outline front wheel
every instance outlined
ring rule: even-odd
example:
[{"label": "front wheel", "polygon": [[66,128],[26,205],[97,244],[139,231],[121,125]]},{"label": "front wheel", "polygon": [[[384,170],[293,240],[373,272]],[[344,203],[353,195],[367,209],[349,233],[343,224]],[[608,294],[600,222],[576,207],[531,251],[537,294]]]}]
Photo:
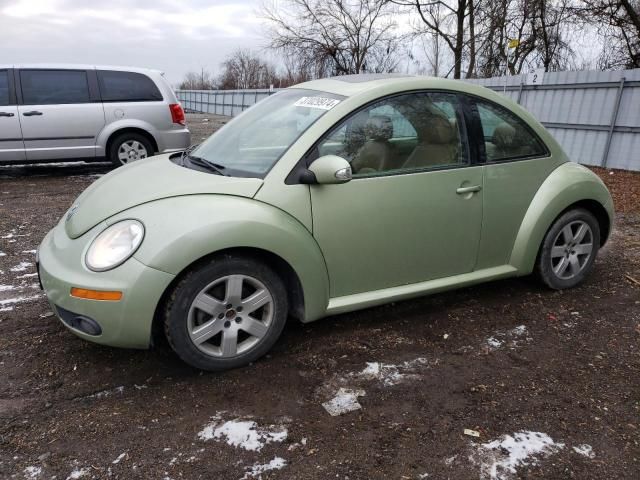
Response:
[{"label": "front wheel", "polygon": [[562,289],[574,287],[583,281],[593,266],[600,244],[600,232],[599,225],[595,217],[589,211],[582,209],[572,209],[561,216],[556,220],[545,236],[538,259],[537,266],[538,274],[546,285],[554,289]]},{"label": "front wheel", "polygon": [[280,278],[271,268],[255,260],[224,255],[190,272],[176,285],[167,303],[164,320],[165,332],[171,346],[182,360],[194,367],[205,370],[224,370],[243,366],[263,356],[277,342],[286,322],[288,309],[286,290]]}]

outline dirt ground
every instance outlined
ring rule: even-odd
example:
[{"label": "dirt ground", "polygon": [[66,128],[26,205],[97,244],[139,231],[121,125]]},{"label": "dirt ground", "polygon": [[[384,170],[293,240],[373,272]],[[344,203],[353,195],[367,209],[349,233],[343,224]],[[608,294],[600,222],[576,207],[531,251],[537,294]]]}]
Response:
[{"label": "dirt ground", "polygon": [[[166,346],[149,351],[120,350],[91,344],[74,337],[52,315],[35,278],[34,250],[77,195],[109,167],[83,164],[74,166],[0,167],[0,478],[66,479],[87,478],[216,479],[489,479],[493,478],[596,479],[640,479],[640,253],[640,204],[625,200],[624,192],[640,190],[640,174],[599,171],[623,203],[611,240],[601,252],[592,275],[582,287],[562,292],[549,291],[531,278],[507,280],[325,319],[305,326],[291,321],[271,355],[248,367],[224,373],[202,373],[185,366]],[[225,120],[190,116],[195,143]],[[359,410],[331,417],[321,404],[337,395]],[[479,437],[464,434],[465,428],[477,432]]]}]

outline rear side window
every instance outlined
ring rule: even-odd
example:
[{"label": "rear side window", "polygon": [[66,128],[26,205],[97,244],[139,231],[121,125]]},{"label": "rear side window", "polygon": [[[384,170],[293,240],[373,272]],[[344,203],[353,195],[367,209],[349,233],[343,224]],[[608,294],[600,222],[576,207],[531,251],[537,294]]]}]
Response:
[{"label": "rear side window", "polygon": [[20,70],[20,81],[22,90],[23,102],[26,105],[76,104],[89,103],[90,101],[89,89],[86,71],[64,70]]},{"label": "rear side window", "polygon": [[547,155],[547,151],[538,138],[524,122],[512,113],[505,109],[496,105],[485,102],[476,102],[482,126],[486,151],[487,161],[502,161],[514,159]]},{"label": "rear side window", "polygon": [[156,101],[162,101],[163,97],[154,82],[148,77],[140,73],[117,71],[97,71],[99,86],[103,102],[133,102]]},{"label": "rear side window", "polygon": [[9,94],[8,73],[6,70],[0,70],[0,106],[5,106],[9,105]]}]

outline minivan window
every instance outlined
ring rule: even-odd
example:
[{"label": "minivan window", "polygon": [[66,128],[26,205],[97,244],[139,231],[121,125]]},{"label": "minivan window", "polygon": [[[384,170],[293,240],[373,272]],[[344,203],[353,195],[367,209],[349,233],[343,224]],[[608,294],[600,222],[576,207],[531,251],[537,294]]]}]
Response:
[{"label": "minivan window", "polygon": [[20,70],[20,81],[22,90],[23,102],[26,105],[76,104],[83,103],[89,103],[90,99],[87,75],[86,71],[66,70]]},{"label": "minivan window", "polygon": [[99,86],[103,102],[133,102],[156,101],[163,101],[162,95],[153,81],[145,75],[133,72],[115,71],[97,71]]},{"label": "minivan window", "polygon": [[9,93],[8,76],[8,72],[5,70],[0,70],[0,106],[5,106],[9,105]]}]

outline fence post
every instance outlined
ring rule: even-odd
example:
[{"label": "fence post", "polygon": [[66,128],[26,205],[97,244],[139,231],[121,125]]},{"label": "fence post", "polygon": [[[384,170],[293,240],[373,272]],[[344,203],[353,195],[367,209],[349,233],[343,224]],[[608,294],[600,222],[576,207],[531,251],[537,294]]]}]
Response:
[{"label": "fence post", "polygon": [[245,109],[245,96],[246,92],[247,91],[243,90],[242,97],[242,104],[241,111],[242,113]]},{"label": "fence post", "polygon": [[613,135],[616,124],[624,86],[625,81],[625,77],[621,77],[620,81],[610,123],[608,132],[607,139],[601,162],[601,167],[606,167]]},{"label": "fence post", "polygon": [[517,99],[517,103],[520,104],[522,93],[523,91],[524,81],[521,81],[519,88],[518,96]]}]

